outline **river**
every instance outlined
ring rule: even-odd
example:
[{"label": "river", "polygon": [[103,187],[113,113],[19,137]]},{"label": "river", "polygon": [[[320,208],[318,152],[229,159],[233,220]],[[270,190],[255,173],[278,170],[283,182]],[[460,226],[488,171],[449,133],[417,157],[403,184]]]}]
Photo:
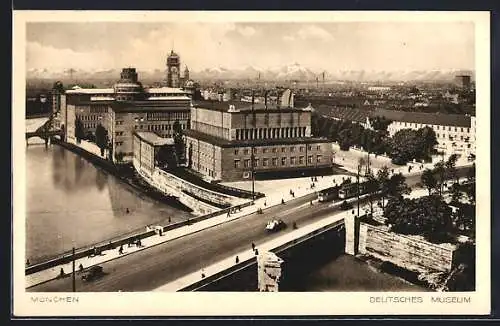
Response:
[{"label": "river", "polygon": [[168,223],[168,217],[173,222],[189,218],[189,213],[145,197],[113,177],[77,155],[61,147],[54,145],[47,148],[43,145],[36,144],[27,146],[26,153],[26,257],[33,263],[69,250],[74,246],[77,248],[108,239],[141,228],[145,229],[146,225],[158,223]]}]

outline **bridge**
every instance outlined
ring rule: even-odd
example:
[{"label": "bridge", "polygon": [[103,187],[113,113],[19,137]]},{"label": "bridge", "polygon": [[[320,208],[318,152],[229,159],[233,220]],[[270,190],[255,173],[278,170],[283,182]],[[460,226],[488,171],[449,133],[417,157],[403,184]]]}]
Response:
[{"label": "bridge", "polygon": [[30,119],[26,119],[26,126],[25,137],[27,145],[29,139],[33,137],[38,137],[44,140],[47,145],[52,137],[58,136],[62,136],[62,130],[54,128],[53,119],[54,121],[54,115],[52,114],[48,117],[42,117]]},{"label": "bridge", "polygon": [[[343,227],[345,214],[353,214],[349,211],[342,211],[336,203],[315,203],[311,206],[310,201],[315,199],[315,194],[288,200],[286,204],[268,207],[261,213],[251,213],[240,218],[211,225],[211,220],[207,220],[207,226],[196,227],[198,223],[177,229],[179,236],[170,238],[146,249],[125,255],[119,259],[107,260],[99,264],[110,274],[96,282],[83,282],[77,278],[76,287],[79,292],[104,292],[125,291],[129,292],[160,291],[192,291],[202,289],[219,280],[234,274],[256,259],[250,244],[255,244],[260,252],[271,251],[280,254],[295,247],[316,237],[320,238],[326,234],[330,234]],[[30,287],[29,292],[70,292],[72,288],[71,277],[52,280]],[[265,229],[266,222],[271,219],[282,219],[289,227],[279,232],[270,234]],[[407,176],[407,184],[412,188],[420,182],[420,173]],[[462,167],[457,170],[460,177],[465,176],[467,169]],[[361,198],[360,205],[367,204],[368,198]],[[298,229],[292,229],[293,223],[297,223]],[[235,256],[239,256],[239,263],[235,262]],[[206,278],[200,277],[203,270]]]},{"label": "bridge", "polygon": [[[253,250],[247,249],[230,257],[211,265],[203,269],[203,277],[199,271],[184,276],[165,285],[154,289],[154,291],[165,292],[206,291],[215,287],[217,283],[255,266],[257,263],[257,257]],[[278,255],[287,255],[287,251],[291,250],[312,240],[320,238],[331,232],[344,232],[344,218],[346,214],[350,214],[350,212],[341,212],[326,217],[316,222],[309,224],[261,244],[257,248],[257,252],[272,252]],[[234,259],[238,255],[238,262]],[[340,206],[340,201],[339,203],[334,206]],[[342,242],[342,250],[344,245]]]}]

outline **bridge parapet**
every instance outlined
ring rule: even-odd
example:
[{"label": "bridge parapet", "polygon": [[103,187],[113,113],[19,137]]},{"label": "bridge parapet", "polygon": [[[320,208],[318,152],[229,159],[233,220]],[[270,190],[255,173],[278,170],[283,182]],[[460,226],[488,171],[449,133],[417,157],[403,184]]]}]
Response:
[{"label": "bridge parapet", "polygon": [[[235,257],[229,257],[204,269],[203,272],[197,272],[189,274],[163,286],[154,291],[167,291],[171,292],[178,291],[197,291],[202,289],[212,283],[220,280],[249,267],[257,263],[255,253],[251,250],[247,250],[238,254],[238,262],[235,261]],[[262,252],[267,251],[277,254],[309,240],[321,234],[343,226],[344,222],[344,212],[336,214],[288,233],[267,242],[259,246],[258,251]]]}]

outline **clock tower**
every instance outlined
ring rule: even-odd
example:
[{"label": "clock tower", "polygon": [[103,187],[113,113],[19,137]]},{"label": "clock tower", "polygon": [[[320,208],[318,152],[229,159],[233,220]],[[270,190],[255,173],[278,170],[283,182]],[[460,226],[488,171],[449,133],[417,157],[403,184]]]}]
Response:
[{"label": "clock tower", "polygon": [[167,87],[177,88],[180,87],[180,58],[172,49],[170,54],[167,58]]}]

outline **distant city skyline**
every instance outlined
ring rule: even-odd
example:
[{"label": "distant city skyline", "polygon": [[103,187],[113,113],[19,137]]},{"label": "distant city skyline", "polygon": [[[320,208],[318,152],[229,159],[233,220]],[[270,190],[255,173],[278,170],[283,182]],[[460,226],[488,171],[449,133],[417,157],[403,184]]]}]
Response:
[{"label": "distant city skyline", "polygon": [[164,70],[166,57],[172,49],[180,55],[182,68],[187,65],[192,72],[215,67],[225,67],[229,69],[241,69],[249,66],[261,69],[267,69],[296,63],[316,71],[365,70],[393,71],[400,70],[445,70],[450,69],[475,70],[475,58],[474,23],[465,22],[350,22],[328,23],[190,23],[101,22],[81,23],[38,22],[26,24],[26,70],[38,69],[59,70],[74,68],[85,70],[106,70],[132,66],[140,70]]}]

